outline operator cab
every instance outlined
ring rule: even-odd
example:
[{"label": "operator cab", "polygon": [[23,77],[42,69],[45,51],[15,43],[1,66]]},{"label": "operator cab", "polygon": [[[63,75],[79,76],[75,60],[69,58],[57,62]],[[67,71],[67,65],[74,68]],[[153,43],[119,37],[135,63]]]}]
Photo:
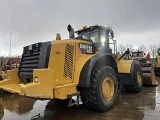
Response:
[{"label": "operator cab", "polygon": [[94,25],[96,26],[91,26],[87,28],[87,26],[84,26],[83,29],[76,31],[75,34],[76,32],[78,36],[74,39],[80,39],[84,40],[89,41],[95,46],[96,51],[101,51],[101,53],[106,53],[106,52],[110,54],[112,54],[112,50],[110,48],[109,43],[110,45],[109,40],[109,38],[113,39],[114,37],[114,36],[113,32],[111,28],[103,27],[104,26]]},{"label": "operator cab", "polygon": [[145,53],[142,51],[137,50],[139,51],[135,52],[132,52],[132,57],[144,57]]},{"label": "operator cab", "polygon": [[139,62],[141,63],[147,63],[147,59],[149,59],[145,57],[146,54],[142,51],[137,50],[139,51],[136,52],[132,52],[132,59],[135,60],[141,61]]}]

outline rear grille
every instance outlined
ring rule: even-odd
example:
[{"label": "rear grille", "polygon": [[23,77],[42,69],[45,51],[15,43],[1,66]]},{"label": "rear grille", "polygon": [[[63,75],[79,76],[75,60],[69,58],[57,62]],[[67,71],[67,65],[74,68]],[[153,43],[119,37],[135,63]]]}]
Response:
[{"label": "rear grille", "polygon": [[27,46],[23,48],[23,53],[19,69],[18,74],[20,78],[22,78],[29,79],[29,80],[33,79],[33,70],[35,69],[48,68],[48,64],[50,53],[51,46],[51,42],[46,42],[42,43],[41,42]]},{"label": "rear grille", "polygon": [[22,77],[22,76],[26,78],[32,78],[33,74],[33,69],[34,69],[38,68],[39,62],[40,51],[34,51],[30,53],[24,53],[21,60],[21,64],[19,70],[19,76]]},{"label": "rear grille", "polygon": [[74,50],[74,46],[67,44],[65,47],[65,57],[64,66],[64,70],[63,77],[67,80],[72,80],[73,76],[73,64]]}]

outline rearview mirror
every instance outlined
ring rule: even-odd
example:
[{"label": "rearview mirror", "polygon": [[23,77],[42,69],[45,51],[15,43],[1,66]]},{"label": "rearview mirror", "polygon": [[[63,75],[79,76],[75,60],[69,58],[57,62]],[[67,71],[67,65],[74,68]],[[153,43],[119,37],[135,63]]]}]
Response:
[{"label": "rearview mirror", "polygon": [[114,32],[111,30],[110,34],[113,39],[114,37]]}]

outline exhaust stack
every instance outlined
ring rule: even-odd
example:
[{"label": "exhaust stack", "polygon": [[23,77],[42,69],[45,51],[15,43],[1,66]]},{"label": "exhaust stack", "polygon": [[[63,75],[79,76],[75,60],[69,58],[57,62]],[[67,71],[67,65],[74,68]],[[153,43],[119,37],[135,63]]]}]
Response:
[{"label": "exhaust stack", "polygon": [[74,39],[74,30],[70,24],[67,26],[67,30],[69,31],[69,37],[70,39]]}]

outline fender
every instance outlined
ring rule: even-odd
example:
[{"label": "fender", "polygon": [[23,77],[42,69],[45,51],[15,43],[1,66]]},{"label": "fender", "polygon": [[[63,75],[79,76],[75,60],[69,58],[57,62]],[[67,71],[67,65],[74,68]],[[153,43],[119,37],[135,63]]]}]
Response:
[{"label": "fender", "polygon": [[89,87],[90,85],[90,79],[91,73],[95,65],[108,66],[110,66],[116,73],[117,74],[118,74],[118,70],[116,62],[114,58],[109,54],[98,54],[91,57],[91,58],[87,60],[87,61],[84,65],[80,73],[78,87]]},{"label": "fender", "polygon": [[91,54],[93,55],[88,55],[84,54],[82,57],[81,56],[77,62],[76,62],[74,74],[74,78],[73,81],[74,79],[73,83],[78,84],[79,82],[80,74],[87,61],[88,61],[94,56],[96,55],[94,54],[95,55]]},{"label": "fender", "polygon": [[133,60],[122,60],[118,61],[117,65],[118,63],[118,73],[121,73],[119,74],[124,73],[130,73],[132,71],[130,71]]},{"label": "fender", "polygon": [[119,71],[120,84],[125,85],[134,85],[135,83],[136,82],[131,80],[133,75],[132,72],[133,74],[135,65],[139,64],[140,66],[140,62],[135,60],[130,60],[128,63],[126,59],[126,65],[124,63],[123,66],[128,66],[126,67],[128,68],[127,71],[124,67],[123,70],[124,71]]}]

